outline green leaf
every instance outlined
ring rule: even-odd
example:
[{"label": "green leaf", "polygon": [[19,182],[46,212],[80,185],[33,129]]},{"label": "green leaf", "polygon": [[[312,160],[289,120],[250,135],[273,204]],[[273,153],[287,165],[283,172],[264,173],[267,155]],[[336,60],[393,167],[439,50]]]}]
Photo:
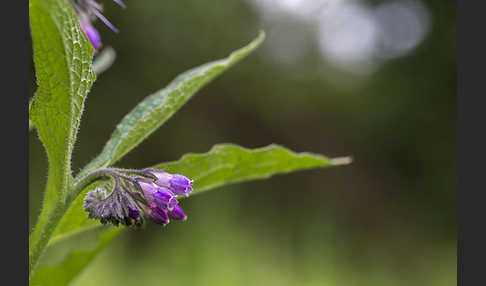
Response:
[{"label": "green leaf", "polygon": [[165,88],[147,97],[134,108],[131,112],[127,114],[119,124],[102,151],[81,173],[78,177],[83,175],[92,170],[108,166],[113,164],[140,143],[172,116],[178,110],[199,90],[217,76],[256,49],[264,39],[264,34],[262,31],[259,36],[248,45],[232,53],[227,58],[208,63],[188,71],[178,76]]},{"label": "green leaf", "polygon": [[252,180],[268,178],[275,174],[288,173],[294,171],[320,167],[327,167],[348,164],[352,160],[348,157],[330,159],[321,155],[309,153],[295,153],[283,147],[273,144],[266,147],[254,149],[248,149],[232,144],[217,144],[209,152],[202,154],[186,154],[180,160],[173,162],[165,163],[155,166],[156,169],[166,169],[172,173],[180,173],[194,180],[193,191],[191,195],[193,195],[225,185]]},{"label": "green leaf", "polygon": [[48,177],[42,210],[35,228],[29,238],[29,278],[32,273],[64,209],[65,200],[72,180],[70,163],[73,148],[86,96],[95,78],[91,65],[93,50],[89,42],[79,26],[78,20],[70,3],[66,0],[31,0],[29,4],[29,11],[33,44],[33,52],[38,88],[33,99],[30,109],[30,119],[35,126],[39,136],[46,150],[49,163]]},{"label": "green leaf", "polygon": [[[275,174],[287,173],[294,171],[320,167],[327,167],[348,164],[352,160],[348,157],[330,159],[321,155],[308,153],[295,153],[283,147],[276,145],[270,145],[266,147],[251,150],[232,144],[220,144],[214,146],[209,152],[201,154],[186,154],[178,161],[161,164],[153,167],[159,169],[167,169],[171,172],[184,174],[194,180],[194,189],[191,195],[196,194],[225,185],[246,181],[267,178]],[[54,244],[73,235],[92,229],[101,225],[97,220],[89,219],[87,213],[82,210],[84,195],[102,183],[96,183],[84,189],[72,204],[59,224],[49,243]]]},{"label": "green leaf", "polygon": [[102,225],[98,220],[90,219],[88,217],[88,213],[83,210],[84,198],[85,195],[88,191],[93,190],[98,186],[103,184],[105,182],[95,182],[87,187],[83,192],[83,195],[79,195],[71,204],[66,212],[61,219],[50,239],[47,245],[51,245],[70,237],[76,234],[92,229],[96,227],[101,227]]},{"label": "green leaf", "polygon": [[[104,229],[90,235],[84,235],[75,241],[68,240],[68,249],[55,249],[50,251],[49,254],[56,251],[61,253],[61,261],[54,264],[47,262],[44,264],[39,266],[31,280],[29,285],[40,285],[44,286],[55,285],[66,285],[84,269],[96,256],[100,252],[112,241],[115,236],[124,229],[120,227],[106,227],[105,225]],[[56,260],[54,254],[49,257],[47,255],[42,259],[50,261]],[[93,244],[94,241],[95,246],[87,249],[82,249],[81,246],[88,244]]]}]

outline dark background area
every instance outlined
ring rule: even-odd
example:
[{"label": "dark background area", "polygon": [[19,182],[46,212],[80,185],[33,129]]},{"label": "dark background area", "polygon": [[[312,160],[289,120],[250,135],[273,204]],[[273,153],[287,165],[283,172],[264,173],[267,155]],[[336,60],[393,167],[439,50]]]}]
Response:
[{"label": "dark background area", "polygon": [[[278,143],[296,151],[308,151],[333,157],[351,155],[355,161],[349,166],[300,172],[222,188],[185,200],[182,204],[190,219],[183,223],[173,223],[163,229],[152,224],[145,231],[129,231],[118,238],[74,281],[74,285],[163,285],[456,285],[456,130],[457,110],[456,1],[393,1],[397,3],[421,5],[428,18],[423,38],[404,55],[382,59],[383,49],[364,59],[338,62],[322,51],[322,31],[309,18],[337,17],[337,9],[321,15],[293,13],[318,1],[286,0],[288,7],[271,0],[165,1],[126,1],[127,9],[123,10],[110,1],[104,1],[105,15],[122,31],[117,35],[97,22],[105,46],[113,46],[118,55],[112,67],[98,77],[88,97],[73,158],[73,171],[78,171],[99,152],[121,118],[146,96],[163,87],[178,74],[190,68],[225,56],[252,40],[262,28],[267,34],[267,39],[257,51],[204,88],[161,128],[118,163],[120,167],[139,168],[177,159],[186,152],[205,152],[217,143],[233,143],[252,148]],[[30,226],[38,215],[47,173],[47,160],[35,132],[30,132]],[[344,1],[374,10],[391,1]],[[399,39],[409,37],[399,27],[413,27],[412,23],[402,22],[393,34]],[[357,14],[344,14],[340,29]],[[357,54],[359,45],[369,38],[350,43]],[[351,62],[355,67],[343,67]]]}]

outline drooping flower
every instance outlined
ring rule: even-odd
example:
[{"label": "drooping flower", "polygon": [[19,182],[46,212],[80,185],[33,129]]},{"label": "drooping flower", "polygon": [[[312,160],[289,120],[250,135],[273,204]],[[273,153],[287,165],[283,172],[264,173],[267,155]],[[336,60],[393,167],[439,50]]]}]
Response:
[{"label": "drooping flower", "polygon": [[176,205],[173,210],[169,211],[168,213],[169,217],[170,217],[177,220],[185,220],[187,219],[187,215],[184,212],[182,208],[178,205]]},{"label": "drooping flower", "polygon": [[173,192],[181,195],[188,196],[192,191],[192,187],[193,181],[182,175],[178,174],[171,174],[164,171],[155,170],[151,172],[158,179],[154,181],[157,185],[170,188]]},{"label": "drooping flower", "polygon": [[140,219],[140,212],[134,200],[128,195],[124,192],[120,192],[119,194],[121,199],[121,202],[124,207],[125,211],[129,218],[136,220]]},{"label": "drooping flower", "polygon": [[150,210],[148,214],[151,219],[156,223],[164,226],[168,224],[170,222],[169,217],[166,211],[162,209],[155,205],[153,205]]},{"label": "drooping flower", "polygon": [[[115,225],[123,224],[129,226],[133,225],[138,226],[143,224],[143,213],[156,223],[165,226],[170,222],[170,219],[181,220],[186,220],[187,216],[179,205],[177,194],[187,196],[192,190],[191,186],[193,181],[182,175],[176,174],[171,174],[161,170],[147,169],[140,171],[135,170],[113,169],[108,168],[107,174],[114,179],[114,185],[106,184],[88,193],[85,198],[84,210],[88,212],[90,218],[98,219],[103,223],[111,223]],[[124,172],[140,175],[136,177],[127,176]]]},{"label": "drooping flower", "polygon": [[163,187],[158,186],[152,182],[148,181],[148,182],[143,179],[138,180],[140,186],[148,201],[156,205],[163,210],[172,210],[178,203],[177,199],[174,193],[168,189]]},{"label": "drooping flower", "polygon": [[106,189],[108,185],[96,188],[94,191],[89,191],[84,200],[85,201],[84,210],[89,213],[89,217],[99,219],[104,224],[109,222],[115,225],[121,223],[128,226],[133,225],[141,225],[143,221],[136,203],[128,196],[124,193],[115,189],[108,195],[106,195]]},{"label": "drooping flower", "polygon": [[[88,38],[92,45],[96,53],[102,46],[101,39],[98,32],[94,27],[92,23],[97,19],[99,19],[107,25],[110,29],[116,33],[118,32],[118,29],[101,14],[103,10],[103,6],[94,0],[70,0],[78,17],[79,23],[81,28]],[[114,0],[121,8],[126,8],[125,4],[120,0]]]}]

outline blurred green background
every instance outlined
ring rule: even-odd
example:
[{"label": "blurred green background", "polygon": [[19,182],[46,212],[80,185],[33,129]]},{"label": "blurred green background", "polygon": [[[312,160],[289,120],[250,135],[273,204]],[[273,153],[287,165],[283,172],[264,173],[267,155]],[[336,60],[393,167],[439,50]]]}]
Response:
[{"label": "blurred green background", "polygon": [[[332,157],[352,155],[355,161],[349,166],[300,172],[259,181],[225,187],[182,201],[189,218],[185,223],[175,222],[164,228],[149,224],[146,230],[124,232],[73,281],[72,285],[456,285],[456,68],[456,1],[246,0],[126,1],[127,9],[123,10],[110,1],[104,0],[105,14],[122,32],[115,34],[100,23],[96,24],[105,45],[114,47],[117,57],[112,67],[98,77],[88,98],[74,155],[73,170],[78,171],[99,152],[121,118],[146,96],[163,87],[178,74],[192,67],[223,57],[252,40],[262,28],[268,37],[259,50],[205,87],[159,130],[119,162],[119,167],[140,168],[176,159],[187,152],[205,152],[217,143],[229,142],[252,148],[278,143],[294,150],[321,153]],[[34,132],[30,132],[30,227],[38,216],[47,174],[46,155]]]}]

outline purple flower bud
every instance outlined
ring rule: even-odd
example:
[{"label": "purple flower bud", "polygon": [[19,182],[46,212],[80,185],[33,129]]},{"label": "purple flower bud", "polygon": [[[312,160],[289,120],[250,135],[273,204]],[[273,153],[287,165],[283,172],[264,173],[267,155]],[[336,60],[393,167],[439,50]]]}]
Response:
[{"label": "purple flower bud", "polygon": [[123,220],[125,216],[123,212],[123,210],[121,204],[117,195],[113,195],[115,196],[112,196],[111,209],[112,217],[118,221],[119,221]]},{"label": "purple flower bud", "polygon": [[96,53],[102,46],[101,38],[98,32],[91,23],[91,22],[86,14],[82,13],[80,14],[79,15],[79,20],[80,26],[83,31],[92,45]]},{"label": "purple flower bud", "polygon": [[153,197],[157,205],[158,206],[162,209],[167,210],[172,210],[178,203],[178,201],[175,195],[168,189],[162,187],[158,187],[156,191],[153,193]]},{"label": "purple flower bud", "polygon": [[[92,22],[97,18],[104,22],[110,29],[116,33],[118,33],[118,29],[101,14],[102,10],[102,6],[94,0],[70,0],[78,17],[81,28],[86,35],[93,46],[96,52],[100,49],[102,45],[100,36],[97,30],[93,27]],[[113,1],[123,8],[126,8],[125,4],[120,0],[115,0]]]},{"label": "purple flower bud", "polygon": [[103,208],[103,205],[106,194],[103,187],[99,187],[94,190],[89,192],[88,192],[84,200],[85,204],[84,205],[84,210],[88,212],[89,213],[89,217],[93,218],[97,218],[101,217],[102,212]]},{"label": "purple flower bud", "polygon": [[158,186],[151,182],[143,179],[139,179],[137,182],[145,197],[152,197],[154,192],[157,191]]},{"label": "purple flower bud", "polygon": [[91,214],[90,212],[90,217],[97,218],[101,218],[103,213],[104,207],[105,205],[101,202],[97,204],[93,212]]},{"label": "purple flower bud", "polygon": [[170,174],[164,171],[160,171],[156,170],[158,171],[151,171],[150,173],[154,175],[157,179],[155,181],[156,184],[160,186],[170,187],[170,181],[172,178],[172,174]]},{"label": "purple flower bud", "polygon": [[153,206],[150,211],[149,214],[149,216],[155,223],[160,224],[164,226],[168,224],[170,221],[167,213],[163,210],[157,206]]},{"label": "purple flower bud", "polygon": [[100,210],[100,216],[103,218],[109,218],[110,216],[110,207],[109,205],[105,203],[106,204],[102,204],[102,206]]},{"label": "purple flower bud", "polygon": [[186,220],[187,218],[187,216],[184,212],[182,208],[178,205],[176,205],[173,210],[169,211],[168,214],[171,218],[178,220]]},{"label": "purple flower bud", "polygon": [[133,219],[136,220],[140,218],[140,211],[139,211],[137,206],[133,199],[125,193],[124,192],[120,192],[121,203],[123,207],[126,211],[128,216]]},{"label": "purple flower bud", "polygon": [[138,183],[144,194],[144,196],[148,202],[153,202],[162,209],[167,210],[171,210],[178,202],[176,197],[173,192],[166,188],[157,185],[145,179],[139,179]]},{"label": "purple flower bud", "polygon": [[188,196],[192,191],[192,187],[193,181],[182,175],[178,174],[171,174],[164,171],[153,171],[152,174],[158,178],[154,183],[160,186],[169,187],[173,192],[181,195]]}]

